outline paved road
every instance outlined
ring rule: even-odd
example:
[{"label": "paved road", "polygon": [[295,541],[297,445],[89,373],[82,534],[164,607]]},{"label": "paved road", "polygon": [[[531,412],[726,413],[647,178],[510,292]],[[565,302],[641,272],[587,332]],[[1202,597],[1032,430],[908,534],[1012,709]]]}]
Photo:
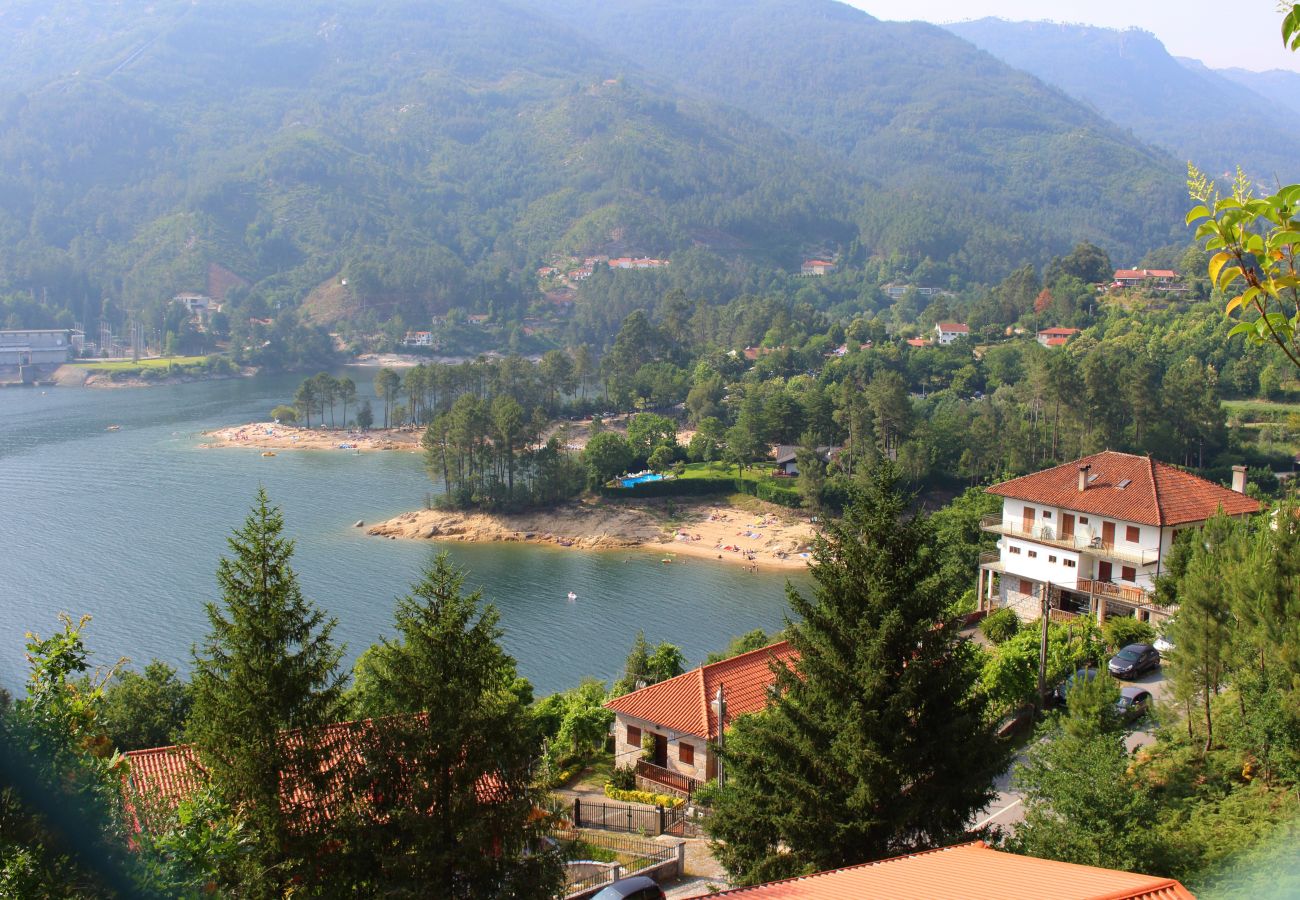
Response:
[{"label": "paved road", "polygon": [[[975,819],[974,828],[995,826],[1010,830],[1024,819],[1023,796],[1012,786],[1012,772],[1024,759],[1023,750],[1013,761],[1011,768],[995,781],[996,797]],[[1172,690],[1162,669],[1158,669],[1140,679],[1122,684],[1141,685],[1150,691],[1158,704],[1168,702]],[[1153,731],[1156,725],[1152,716],[1143,719],[1138,730],[1129,733],[1126,739],[1126,746],[1131,753],[1140,747],[1153,743],[1155,739]]]}]

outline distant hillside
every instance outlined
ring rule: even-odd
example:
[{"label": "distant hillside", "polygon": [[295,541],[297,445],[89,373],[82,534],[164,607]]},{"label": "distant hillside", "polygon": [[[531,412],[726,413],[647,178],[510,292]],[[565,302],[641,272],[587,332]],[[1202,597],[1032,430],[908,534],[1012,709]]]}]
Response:
[{"label": "distant hillside", "polygon": [[[666,276],[692,292],[714,293],[722,270],[753,270],[794,268],[808,248],[843,249],[845,261],[896,256],[903,267],[929,256],[960,279],[996,281],[1024,262],[1042,263],[1083,239],[1135,258],[1182,235],[1182,167],[1065,96],[936,27],[881,22],[832,0],[556,0],[541,6],[509,0],[255,2],[251,0],[17,0],[0,11],[0,216],[0,291],[36,295],[93,318],[103,295],[114,305],[157,310],[174,292],[202,288],[214,263],[240,278],[232,293],[258,317],[300,304],[316,288],[347,277],[347,297],[314,298],[314,313],[421,319],[455,306],[519,314],[533,296],[532,268],[553,254],[593,251],[687,257]],[[679,280],[695,272],[710,273],[699,285]]]},{"label": "distant hillside", "polygon": [[1255,178],[1272,183],[1275,176],[1283,181],[1300,179],[1300,155],[1294,151],[1300,139],[1300,121],[1270,115],[1265,101],[1248,87],[1202,66],[1189,66],[1171,56],[1151,33],[1134,29],[1120,31],[1084,26],[1037,22],[1010,22],[991,18],[947,26],[950,30],[1013,66],[1029,72],[1088,104],[1143,139],[1214,174],[1233,171],[1238,164]]},{"label": "distant hillside", "polygon": [[883,22],[833,0],[550,0],[548,7],[593,40],[689,90],[731,103],[841,155],[885,188],[865,195],[859,220],[864,244],[879,252],[921,253],[956,261],[965,273],[985,277],[1089,238],[1115,253],[1171,241],[1181,225],[1183,165],[1150,149],[1088,109],[939,28],[919,23]]},{"label": "distant hillside", "polygon": [[[1274,103],[1287,107],[1296,115],[1300,115],[1300,73],[1284,70],[1272,70],[1261,72],[1255,72],[1238,68],[1216,69],[1217,74],[1253,91]],[[1201,66],[1197,61],[1179,60],[1185,63],[1192,62],[1197,66]]]}]

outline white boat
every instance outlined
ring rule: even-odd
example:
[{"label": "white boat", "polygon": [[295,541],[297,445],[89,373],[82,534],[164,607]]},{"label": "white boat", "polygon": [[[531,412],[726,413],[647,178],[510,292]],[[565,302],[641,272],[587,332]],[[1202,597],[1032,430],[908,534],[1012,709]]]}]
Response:
[{"label": "white boat", "polygon": [[577,596],[575,592],[571,591],[567,594],[567,599],[571,602],[576,600]]}]

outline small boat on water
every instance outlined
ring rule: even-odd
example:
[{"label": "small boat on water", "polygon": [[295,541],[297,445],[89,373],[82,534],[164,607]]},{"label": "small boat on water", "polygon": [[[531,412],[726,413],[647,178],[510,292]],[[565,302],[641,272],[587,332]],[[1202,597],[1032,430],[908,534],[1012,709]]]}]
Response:
[{"label": "small boat on water", "polygon": [[116,424],[111,424],[106,427],[106,431],[114,432],[120,430],[121,426]]},{"label": "small boat on water", "polygon": [[571,602],[576,601],[577,597],[576,592],[570,591],[567,595],[568,600]]},{"label": "small boat on water", "polygon": [[275,457],[276,453],[272,451],[265,451],[260,455],[263,457]]}]

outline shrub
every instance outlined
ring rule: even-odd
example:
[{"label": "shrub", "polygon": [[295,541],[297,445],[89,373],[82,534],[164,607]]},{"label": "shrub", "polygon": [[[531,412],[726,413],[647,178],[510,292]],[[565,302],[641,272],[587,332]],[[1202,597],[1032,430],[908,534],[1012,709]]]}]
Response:
[{"label": "shrub", "polygon": [[640,803],[655,806],[674,807],[683,802],[681,798],[639,790],[624,790],[615,788],[611,782],[606,784],[604,793],[607,797],[616,801]]},{"label": "shrub", "polygon": [[1103,634],[1108,645],[1115,650],[1132,643],[1150,643],[1155,640],[1156,634],[1154,628],[1148,623],[1139,621],[1133,617],[1120,615],[1108,618],[1103,627]]},{"label": "shrub", "polygon": [[609,785],[616,789],[623,790],[632,790],[636,789],[635,772],[634,766],[617,766],[613,768]]},{"label": "shrub", "polygon": [[993,612],[984,618],[979,625],[982,633],[994,644],[1001,644],[1008,640],[1018,632],[1020,623],[1016,614],[1012,609],[1004,607]]}]

